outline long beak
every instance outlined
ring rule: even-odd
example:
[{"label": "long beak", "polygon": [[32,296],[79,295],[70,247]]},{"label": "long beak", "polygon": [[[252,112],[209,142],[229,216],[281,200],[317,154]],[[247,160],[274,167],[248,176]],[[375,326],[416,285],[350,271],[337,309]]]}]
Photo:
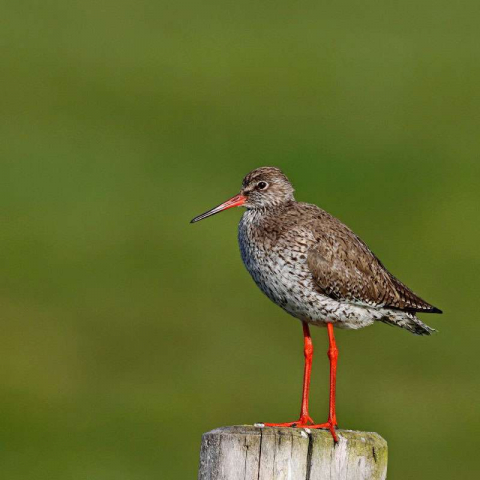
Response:
[{"label": "long beak", "polygon": [[216,214],[224,210],[234,207],[238,206],[242,206],[245,202],[247,198],[240,194],[238,194],[220,205],[192,219],[190,223],[194,223]]}]

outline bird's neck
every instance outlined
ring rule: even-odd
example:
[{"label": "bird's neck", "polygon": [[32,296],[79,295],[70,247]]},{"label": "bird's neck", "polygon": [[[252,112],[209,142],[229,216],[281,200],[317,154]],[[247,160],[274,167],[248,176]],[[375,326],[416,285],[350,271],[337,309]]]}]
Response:
[{"label": "bird's neck", "polygon": [[255,208],[251,208],[247,210],[244,214],[243,218],[245,222],[253,224],[259,224],[272,218],[277,217],[293,206],[296,202],[294,200],[275,204],[271,204],[267,206]]}]

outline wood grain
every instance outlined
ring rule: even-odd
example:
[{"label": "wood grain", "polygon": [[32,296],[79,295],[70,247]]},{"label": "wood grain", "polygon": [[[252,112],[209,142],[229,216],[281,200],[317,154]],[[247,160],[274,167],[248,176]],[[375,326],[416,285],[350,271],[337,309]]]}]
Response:
[{"label": "wood grain", "polygon": [[387,442],[376,433],[341,430],[337,431],[339,442],[335,445],[329,432],[324,430],[312,430],[289,428],[279,428],[248,426],[233,426],[219,428],[203,434],[200,457],[199,480],[382,480],[386,478],[387,468]]}]

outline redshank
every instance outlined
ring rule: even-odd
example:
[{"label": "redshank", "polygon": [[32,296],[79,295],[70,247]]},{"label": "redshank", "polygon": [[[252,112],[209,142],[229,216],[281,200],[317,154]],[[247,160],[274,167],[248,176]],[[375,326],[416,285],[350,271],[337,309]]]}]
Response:
[{"label": "redshank", "polygon": [[[439,309],[424,301],[390,273],[362,240],[339,220],[315,205],[295,201],[293,186],[279,168],[263,167],[252,171],[243,180],[240,193],[218,206],[194,218],[193,223],[238,205],[246,208],[238,227],[238,239],[243,262],[255,282],[264,294],[291,315],[301,320],[303,328],[305,364],[300,418],[292,422],[263,424],[269,426],[329,429],[336,443],[338,439],[335,430],[337,426],[335,399],[336,373],[338,353],[333,328],[356,329],[370,325],[377,321],[401,327],[417,335],[429,335],[435,331],[417,318],[416,313],[443,313]],[[329,340],[330,382],[329,415],[326,423],[316,424],[309,415],[308,404],[313,348],[309,327],[311,325],[327,327]]]}]

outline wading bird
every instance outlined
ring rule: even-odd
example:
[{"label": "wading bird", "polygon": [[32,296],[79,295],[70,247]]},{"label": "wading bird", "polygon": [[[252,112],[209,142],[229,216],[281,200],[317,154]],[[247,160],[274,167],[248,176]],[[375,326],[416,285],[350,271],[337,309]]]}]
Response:
[{"label": "wading bird", "polygon": [[[430,335],[434,330],[418,319],[416,313],[443,313],[439,309],[424,301],[390,273],[362,240],[339,220],[315,205],[295,201],[293,187],[282,171],[274,167],[263,167],[252,171],[243,180],[240,193],[218,206],[193,219],[193,223],[232,207],[241,206],[247,208],[239,223],[238,239],[243,262],[255,282],[265,295],[291,315],[301,320],[303,327],[305,364],[300,418],[292,422],[263,424],[269,426],[329,429],[334,440],[338,441],[335,431],[337,424],[335,401],[336,374],[338,351],[334,336],[334,328],[357,329],[370,325],[377,321],[403,328],[417,335]],[[309,329],[309,324],[327,327],[329,340],[330,380],[329,415],[326,423],[315,424],[309,414],[308,406],[313,347]]]}]

